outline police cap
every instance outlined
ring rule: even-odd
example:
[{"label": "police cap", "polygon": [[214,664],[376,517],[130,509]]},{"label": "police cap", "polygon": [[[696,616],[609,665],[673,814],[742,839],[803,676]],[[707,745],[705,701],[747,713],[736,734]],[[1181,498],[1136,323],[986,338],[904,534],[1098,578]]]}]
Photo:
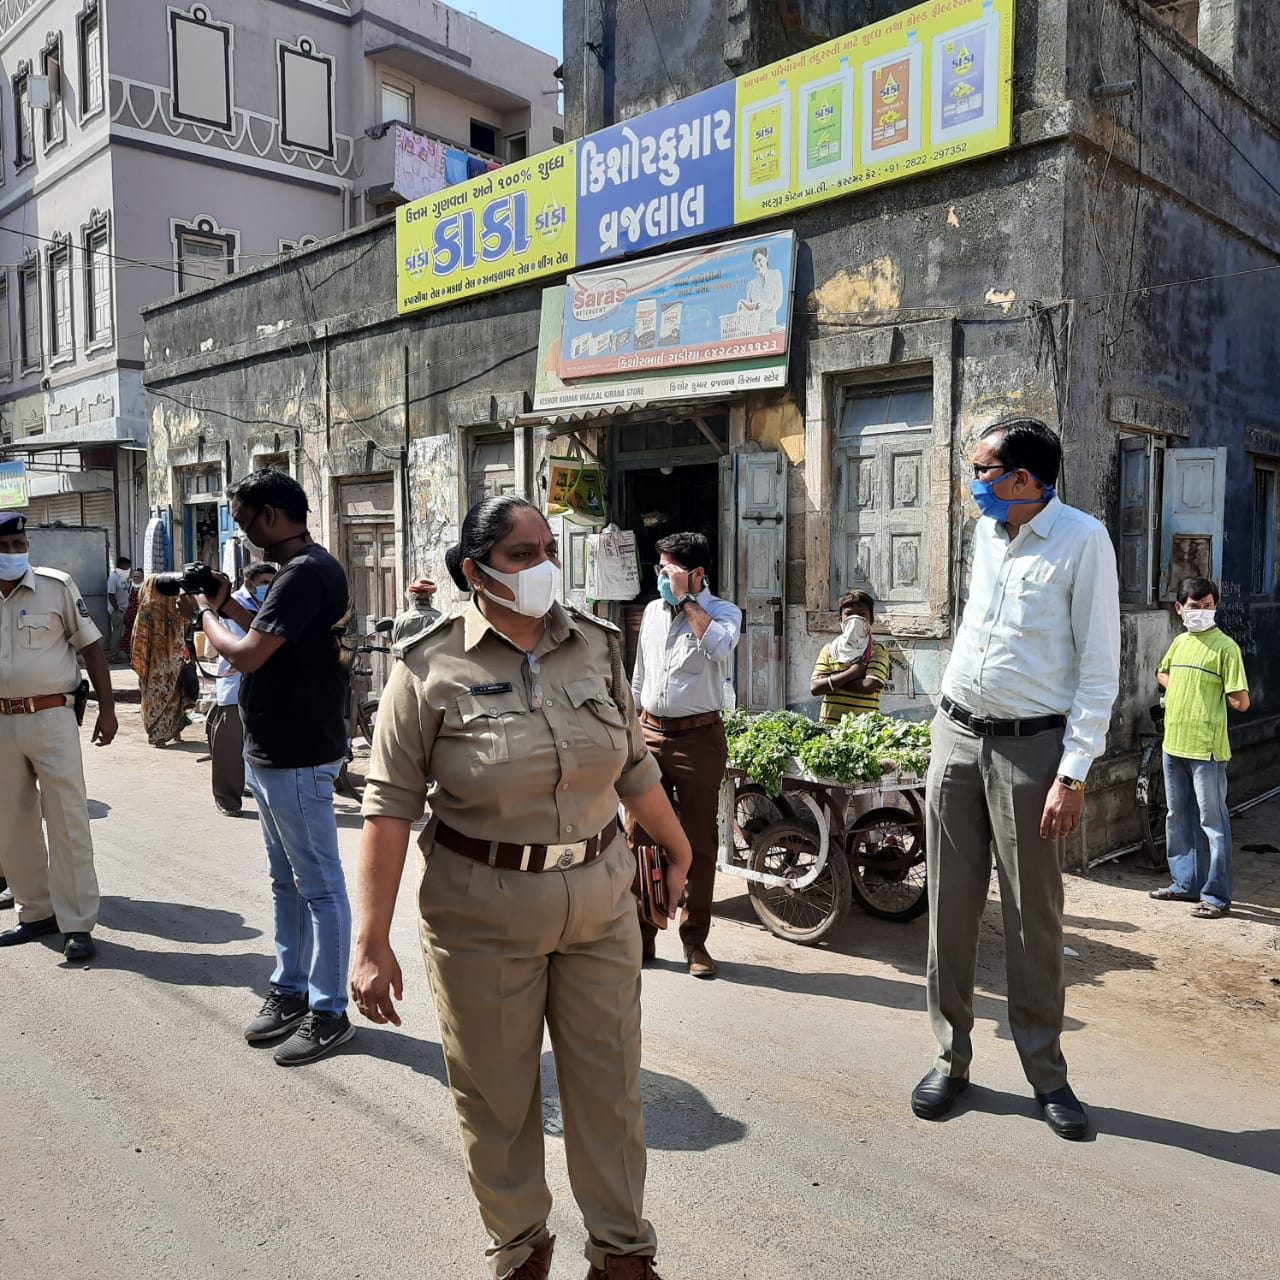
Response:
[{"label": "police cap", "polygon": [[8,511],[0,513],[0,536],[12,535],[25,532],[26,522],[26,516],[19,512]]}]

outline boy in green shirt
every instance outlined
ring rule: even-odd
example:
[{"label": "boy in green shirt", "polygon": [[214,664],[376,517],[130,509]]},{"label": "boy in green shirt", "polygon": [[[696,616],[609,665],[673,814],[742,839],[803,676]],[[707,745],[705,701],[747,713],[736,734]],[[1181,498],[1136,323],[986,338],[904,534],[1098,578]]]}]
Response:
[{"label": "boy in green shirt", "polygon": [[1215,627],[1219,588],[1208,579],[1190,578],[1179,586],[1176,609],[1187,631],[1176,638],[1158,667],[1157,682],[1165,689],[1164,774],[1168,808],[1166,824],[1166,853],[1174,884],[1151,892],[1153,899],[1195,902],[1191,915],[1204,919],[1218,918],[1228,913],[1232,899],[1231,831],[1226,798],[1226,764],[1230,757],[1227,726],[1227,707],[1242,713],[1249,708],[1249,693],[1239,646]]},{"label": "boy in green shirt", "polygon": [[[836,726],[844,716],[879,712],[881,692],[890,675],[890,660],[887,647],[871,638],[874,619],[874,600],[867,592],[854,590],[845,593],[837,603],[843,636],[821,649],[811,676],[811,696],[822,698],[819,723]],[[850,621],[859,618],[863,625],[856,630],[860,652],[848,653]]]}]

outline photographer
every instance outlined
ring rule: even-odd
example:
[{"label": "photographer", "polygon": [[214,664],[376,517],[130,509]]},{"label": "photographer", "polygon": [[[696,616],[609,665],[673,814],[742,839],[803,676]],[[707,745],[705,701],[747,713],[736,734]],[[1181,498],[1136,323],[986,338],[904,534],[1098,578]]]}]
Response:
[{"label": "photographer", "polygon": [[[262,469],[230,489],[233,517],[248,541],[263,548],[266,557],[282,566],[256,615],[231,598],[229,580],[201,566],[187,586],[204,589],[182,596],[183,612],[197,620],[217,650],[242,676],[239,703],[244,729],[247,782],[257,802],[272,876],[276,965],[268,998],[243,1033],[254,1044],[293,1033],[275,1052],[275,1062],[285,1067],[318,1060],[355,1034],[346,1015],[346,983],[352,919],[339,855],[332,789],[346,751],[344,708],[348,681],[339,643],[350,611],[347,578],[338,562],[312,540],[307,530],[308,501],[300,484],[283,472]],[[222,612],[247,632],[238,638],[219,617]]]}]

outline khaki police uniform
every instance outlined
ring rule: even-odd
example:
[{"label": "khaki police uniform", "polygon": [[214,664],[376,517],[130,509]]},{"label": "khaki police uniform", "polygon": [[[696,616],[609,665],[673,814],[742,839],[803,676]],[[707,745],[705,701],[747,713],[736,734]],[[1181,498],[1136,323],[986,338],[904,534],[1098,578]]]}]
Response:
[{"label": "khaki police uniform", "polygon": [[[617,802],[658,785],[660,774],[644,743],[620,661],[611,654],[611,624],[554,605],[543,637],[529,656],[493,629],[474,603],[460,616],[446,619],[401,649],[379,706],[363,814],[417,820],[427,799],[433,815],[421,837],[420,931],[470,1178],[492,1245],[486,1253],[497,1276],[522,1263],[545,1238],[551,1200],[544,1176],[539,1064],[544,1023],[550,1032],[563,1107],[568,1174],[589,1233],[587,1259],[602,1268],[608,1255],[653,1255],[657,1238],[642,1213],[645,1155],[640,1087],[640,937],[631,887],[635,865],[616,824]],[[597,853],[594,838],[603,833],[608,844]]]},{"label": "khaki police uniform", "polygon": [[[51,568],[31,567],[7,598],[0,597],[0,794],[4,797],[7,819],[0,824],[0,861],[19,906],[21,924],[56,917],[61,932],[91,932],[97,922],[99,895],[94,865],[79,733],[71,698],[81,679],[76,652],[102,638],[74,582],[67,574]],[[66,704],[32,712],[13,710],[16,700],[65,693]],[[47,849],[41,826],[42,811],[48,835]]]}]

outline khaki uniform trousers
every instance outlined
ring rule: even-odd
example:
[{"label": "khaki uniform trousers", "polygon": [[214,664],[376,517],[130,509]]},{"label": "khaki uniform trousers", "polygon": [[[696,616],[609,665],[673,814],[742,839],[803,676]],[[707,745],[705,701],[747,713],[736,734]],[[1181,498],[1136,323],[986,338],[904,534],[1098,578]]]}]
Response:
[{"label": "khaki uniform trousers", "polygon": [[[6,800],[6,820],[0,823],[0,860],[19,907],[18,920],[25,923],[56,917],[61,932],[91,931],[97,922],[99,899],[87,805],[79,731],[73,709],[55,707],[32,714],[0,715],[0,793]],[[48,835],[48,847],[41,826],[42,811]]]},{"label": "khaki uniform trousers", "polygon": [[495,1277],[521,1264],[545,1237],[551,1198],[545,1179],[540,1064],[544,1022],[550,1033],[563,1111],[568,1174],[589,1235],[585,1257],[601,1269],[610,1255],[653,1255],[656,1233],[642,1214],[646,1163],[640,1083],[640,938],[631,887],[634,861],[621,837],[597,860],[560,873],[498,870],[437,846],[426,857],[419,890],[420,934],[437,1010],[450,1085],[459,1118],[466,1167],[492,1246],[485,1251]]},{"label": "khaki uniform trousers", "polygon": [[[719,797],[727,763],[727,743],[722,722],[682,732],[664,733],[642,723],[646,743],[660,767],[663,785],[677,812],[691,846],[693,858],[689,873],[679,932],[686,954],[692,948],[705,946],[710,933],[719,844],[718,821]],[[643,828],[628,817],[628,836],[633,846],[655,843]],[[640,926],[646,937],[656,937],[657,931],[645,922]]]},{"label": "khaki uniform trousers", "polygon": [[945,1076],[967,1076],[972,1056],[973,1001],[980,926],[987,900],[994,844],[1006,949],[1007,1003],[1011,1033],[1029,1083],[1039,1092],[1051,1092],[1067,1083],[1067,1066],[1060,1044],[1064,1010],[1062,841],[1041,839],[1039,830],[1043,809],[1062,756],[1063,730],[1052,730],[1024,738],[978,736],[939,712],[932,723],[931,758],[927,779],[926,856],[929,890],[928,1009],[940,1051],[935,1066]]}]

